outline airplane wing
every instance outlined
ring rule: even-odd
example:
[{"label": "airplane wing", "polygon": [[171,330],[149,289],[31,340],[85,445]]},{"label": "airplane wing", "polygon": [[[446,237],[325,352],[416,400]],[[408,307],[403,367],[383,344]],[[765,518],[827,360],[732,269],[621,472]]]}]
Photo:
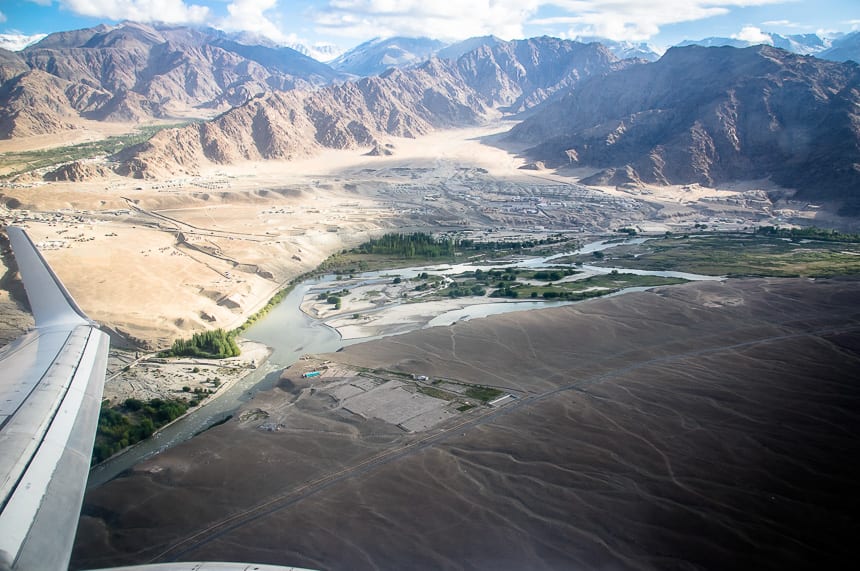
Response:
[{"label": "airplane wing", "polygon": [[[100,409],[110,339],[78,306],[23,230],[11,226],[7,230],[35,320],[35,329],[0,350],[0,571],[50,571],[67,569],[71,554],[85,488]],[[300,568],[242,563],[182,562],[117,568],[113,571],[308,571]]]},{"label": "airplane wing", "polygon": [[0,569],[67,569],[84,492],[98,419],[109,346],[108,336],[82,312],[23,230],[10,226],[8,233],[35,319],[35,328],[0,351],[0,510]]}]

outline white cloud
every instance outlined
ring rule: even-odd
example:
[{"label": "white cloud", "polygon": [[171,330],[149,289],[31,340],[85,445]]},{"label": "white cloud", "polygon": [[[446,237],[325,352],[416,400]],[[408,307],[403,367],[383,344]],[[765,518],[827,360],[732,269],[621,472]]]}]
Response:
[{"label": "white cloud", "polygon": [[566,11],[567,15],[561,17],[536,19],[529,23],[540,25],[564,25],[569,26],[566,37],[581,37],[594,36],[608,38],[614,40],[644,41],[658,35],[662,26],[700,20],[729,13],[732,8],[778,3],[785,0],[649,0],[645,2],[637,0],[544,0],[541,4],[552,5]]},{"label": "white cloud", "polygon": [[560,24],[569,26],[567,33],[569,37],[592,36],[603,37],[616,40],[644,41],[658,34],[662,25],[697,20],[724,14],[729,11],[719,1],[705,2],[698,0],[681,1],[673,0],[653,0],[646,3],[629,0],[610,1],[606,0],[562,0],[554,3],[568,11],[569,15],[561,18],[539,19],[532,21],[535,25]]},{"label": "white cloud", "polygon": [[209,15],[209,7],[193,4],[187,4],[182,0],[59,0],[61,6],[77,14],[87,16],[117,20],[129,20],[141,22],[160,22],[176,24],[204,23]]},{"label": "white cloud", "polygon": [[329,54],[335,52],[339,54],[342,50],[331,44],[325,44],[315,43],[299,36],[295,32],[286,33],[282,30],[286,27],[278,16],[278,5],[284,0],[233,0],[226,6],[229,16],[213,24],[220,29],[233,32],[244,32],[246,37],[260,36],[281,45],[287,46],[305,52],[312,57],[321,61],[335,58]]},{"label": "white cloud", "polygon": [[326,6],[311,14],[318,27],[330,34],[356,38],[381,37],[397,35],[412,36],[427,36],[435,38],[453,40],[474,36],[492,34],[507,39],[523,36],[523,23],[536,14],[542,0],[481,0],[465,1],[459,0],[442,2],[431,0],[330,0]]},{"label": "white cloud", "polygon": [[[572,37],[598,36],[616,40],[645,41],[658,34],[662,25],[692,21],[728,13],[732,8],[785,2],[786,0],[642,0],[431,0],[328,0],[324,6],[312,14],[317,26],[327,33],[351,37],[405,35],[412,36],[421,35],[447,39],[461,39],[469,36],[492,34],[507,39],[524,37],[524,25],[551,27],[551,33]],[[542,8],[562,15],[548,17],[537,16]],[[567,31],[559,32],[558,27],[566,27]]]},{"label": "white cloud", "polygon": [[231,31],[245,31],[260,35],[276,42],[283,43],[295,38],[291,35],[284,34],[281,30],[265,13],[274,9],[278,5],[278,0],[233,0],[227,7],[229,16],[219,23],[219,27]]},{"label": "white cloud", "polygon": [[768,35],[762,32],[760,28],[753,26],[744,26],[739,33],[731,35],[731,38],[747,42],[751,44],[772,44],[773,42],[772,38]]},{"label": "white cloud", "polygon": [[1,11],[0,14],[0,23],[6,22],[7,18]]},{"label": "white cloud", "polygon": [[773,20],[765,21],[761,23],[762,26],[771,27],[775,27],[798,28],[796,29],[804,28],[808,28],[810,26],[788,20],[783,19],[781,20]]},{"label": "white cloud", "polygon": [[0,48],[12,51],[18,51],[23,49],[29,45],[35,43],[44,38],[46,34],[25,35],[18,33],[4,33],[0,35]]}]

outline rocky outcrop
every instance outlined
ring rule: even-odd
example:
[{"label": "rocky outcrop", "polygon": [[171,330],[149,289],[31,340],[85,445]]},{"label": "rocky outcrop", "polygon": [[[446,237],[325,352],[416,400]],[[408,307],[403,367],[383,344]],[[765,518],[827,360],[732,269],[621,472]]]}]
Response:
[{"label": "rocky outcrop", "polygon": [[782,186],[797,189],[799,197],[811,200],[835,200],[844,202],[846,213],[860,209],[860,66],[825,61],[765,46],[741,49],[690,47],[671,49],[656,63],[638,66],[588,80],[559,101],[547,105],[509,132],[510,139],[536,145],[526,154],[553,165],[578,165],[617,169],[597,176],[611,181],[622,171],[623,178],[660,184],[697,183],[712,185],[725,181],[769,177]]},{"label": "rocky outcrop", "polygon": [[582,80],[590,76],[608,73],[636,63],[619,60],[601,44],[595,43],[588,44],[548,37],[540,37],[481,46],[457,59],[457,66],[466,83],[492,105],[502,107],[505,111],[516,113],[536,106],[558,94],[566,94]]},{"label": "rocky outcrop", "polygon": [[384,144],[376,143],[371,150],[364,154],[367,156],[390,156],[394,154],[394,147],[391,143]]},{"label": "rocky outcrop", "polygon": [[59,182],[77,182],[107,177],[113,174],[111,170],[101,165],[80,161],[74,161],[44,175],[44,180]]},{"label": "rocky outcrop", "polygon": [[634,168],[627,166],[621,168],[608,168],[583,179],[580,182],[587,185],[600,186],[615,186],[615,187],[632,185],[637,186],[643,185]]}]

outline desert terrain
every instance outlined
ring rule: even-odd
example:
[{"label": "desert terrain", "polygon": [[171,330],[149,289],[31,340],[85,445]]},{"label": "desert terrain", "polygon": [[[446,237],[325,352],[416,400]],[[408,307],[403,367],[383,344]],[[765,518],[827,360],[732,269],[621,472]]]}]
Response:
[{"label": "desert terrain", "polygon": [[[128,343],[140,347],[159,348],[190,332],[215,327],[234,328],[266,302],[284,283],[316,267],[328,255],[392,228],[477,231],[512,230],[526,234],[558,230],[592,233],[640,224],[640,230],[662,232],[702,222],[716,227],[737,228],[762,223],[807,219],[826,226],[826,213],[807,208],[807,204],[772,203],[764,191],[773,187],[765,180],[715,190],[693,186],[647,189],[582,187],[574,182],[587,172],[558,173],[538,167],[520,169],[527,163],[499,137],[511,124],[498,122],[487,127],[441,131],[416,139],[391,139],[392,156],[366,156],[367,149],[326,151],[316,157],[288,162],[268,161],[210,168],[200,176],[146,182],[112,175],[88,182],[3,181],[0,215],[5,223],[23,225],[85,311]],[[8,152],[21,142],[0,142],[0,152]],[[4,300],[10,301],[8,288],[4,286]]]},{"label": "desert terrain", "polygon": [[[174,373],[160,366],[134,367],[139,358],[194,332],[214,328],[234,329],[292,280],[316,268],[328,256],[390,230],[450,231],[477,240],[544,237],[556,231],[585,237],[631,226],[647,234],[686,230],[701,222],[713,229],[742,229],[757,225],[803,221],[826,225],[840,220],[807,204],[777,200],[769,181],[754,181],[715,189],[692,185],[669,187],[586,187],[575,182],[593,172],[587,169],[550,170],[528,162],[516,153],[522,149],[502,139],[511,122],[498,122],[482,127],[440,131],[415,139],[392,138],[386,147],[392,155],[367,156],[368,149],[327,150],[315,157],[291,161],[268,161],[209,167],[200,176],[144,181],[111,175],[86,182],[48,182],[26,177],[2,181],[0,215],[5,224],[23,225],[82,308],[112,334],[113,355],[106,395],[117,402],[133,396],[176,396],[178,384],[165,381]],[[331,323],[347,338],[366,337],[388,332],[403,332],[426,323],[438,312],[475,301],[466,299],[410,308],[396,307],[371,319],[351,320],[353,310]],[[22,288],[15,276],[13,259],[5,248],[0,286],[1,336],[9,341],[31,325]],[[27,147],[21,140],[0,141],[0,152],[12,152]],[[107,134],[121,131],[121,125],[108,125]],[[30,146],[46,144],[34,137]]]},{"label": "desert terrain", "polygon": [[[576,568],[642,569],[819,568],[849,558],[856,527],[857,432],[860,395],[854,374],[860,364],[859,291],[856,280],[747,279],[681,285],[563,307],[459,323],[349,347],[287,368],[277,388],[257,395],[230,421],[138,465],[127,474],[87,493],[73,558],[73,568],[206,558],[266,562],[325,569],[454,568],[543,569]],[[442,396],[465,384],[492,387],[513,397],[460,410]],[[303,372],[322,370],[320,377],[304,379]]]}]

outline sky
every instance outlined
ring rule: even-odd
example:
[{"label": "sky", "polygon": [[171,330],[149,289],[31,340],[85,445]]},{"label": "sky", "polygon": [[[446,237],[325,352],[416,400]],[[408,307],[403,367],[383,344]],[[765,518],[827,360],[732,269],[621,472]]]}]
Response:
[{"label": "sky", "polygon": [[573,39],[593,37],[649,43],[660,51],[683,40],[716,36],[755,40],[765,31],[783,34],[852,32],[860,30],[860,0],[403,0],[0,0],[0,35],[9,49],[20,49],[26,41],[51,32],[89,27],[102,23],[112,24],[125,20],[215,27],[227,31],[250,31],[280,43],[333,44],[345,50],[374,37],[423,36],[450,41],[491,34],[506,40],[544,35]]}]

